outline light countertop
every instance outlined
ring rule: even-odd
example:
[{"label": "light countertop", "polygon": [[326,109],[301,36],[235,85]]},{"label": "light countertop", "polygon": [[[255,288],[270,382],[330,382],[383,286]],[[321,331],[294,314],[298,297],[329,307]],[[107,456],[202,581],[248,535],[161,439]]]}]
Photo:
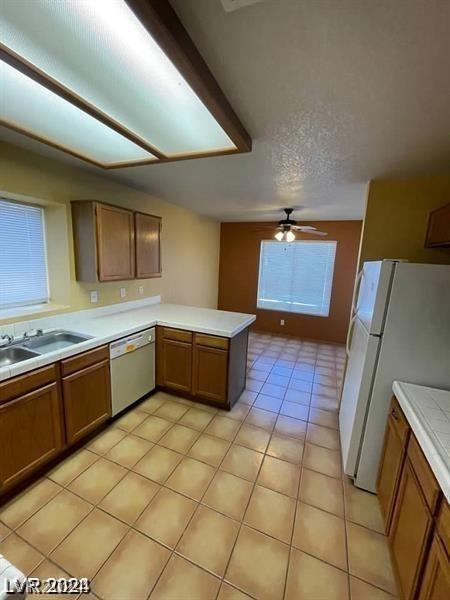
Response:
[{"label": "light countertop", "polygon": [[159,325],[194,331],[224,337],[232,338],[256,320],[255,315],[180,305],[160,303],[158,297],[123,303],[111,306],[85,310],[34,320],[30,324],[30,328],[36,329],[41,328],[45,331],[53,329],[64,329],[91,336],[91,339],[55,352],[48,353],[0,369],[0,381],[60,360],[121,338],[153,326]]},{"label": "light countertop", "polygon": [[450,391],[441,390],[417,385],[395,381],[393,385],[393,390],[419,444],[426,457],[435,476],[448,502],[450,502]]}]

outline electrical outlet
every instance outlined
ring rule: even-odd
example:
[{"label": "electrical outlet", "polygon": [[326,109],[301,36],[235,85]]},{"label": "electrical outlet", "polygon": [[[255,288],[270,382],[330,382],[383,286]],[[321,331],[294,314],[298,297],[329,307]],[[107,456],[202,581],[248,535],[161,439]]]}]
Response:
[{"label": "electrical outlet", "polygon": [[98,292],[96,291],[90,291],[90,302],[94,304],[98,302]]},{"label": "electrical outlet", "polygon": [[120,289],[120,296],[121,298],[125,298],[127,294],[126,290],[127,289],[123,287],[121,288]]},{"label": "electrical outlet", "polygon": [[143,295],[144,293],[144,286],[140,285],[138,290],[140,295]]},{"label": "electrical outlet", "polygon": [[280,325],[283,326],[285,325],[285,320],[283,319],[280,320]]}]

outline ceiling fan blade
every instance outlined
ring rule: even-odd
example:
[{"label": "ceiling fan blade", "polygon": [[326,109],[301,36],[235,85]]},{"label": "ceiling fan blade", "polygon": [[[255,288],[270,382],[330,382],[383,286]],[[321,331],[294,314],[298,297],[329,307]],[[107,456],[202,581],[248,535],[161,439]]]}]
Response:
[{"label": "ceiling fan blade", "polygon": [[316,228],[312,226],[292,225],[294,226],[291,226],[292,229],[300,231],[312,231],[316,230]]},{"label": "ceiling fan blade", "polygon": [[323,236],[327,236],[328,234],[329,233],[319,231],[317,230],[309,230],[304,232],[312,235]]}]

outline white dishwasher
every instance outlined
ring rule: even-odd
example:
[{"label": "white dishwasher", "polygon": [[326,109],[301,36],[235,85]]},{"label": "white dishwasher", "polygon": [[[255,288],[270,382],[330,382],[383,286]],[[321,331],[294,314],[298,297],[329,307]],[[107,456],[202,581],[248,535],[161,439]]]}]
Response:
[{"label": "white dishwasher", "polygon": [[155,387],[155,327],[121,339],[110,344],[110,360],[112,403],[112,416],[116,415],[135,402],[152,391]]}]

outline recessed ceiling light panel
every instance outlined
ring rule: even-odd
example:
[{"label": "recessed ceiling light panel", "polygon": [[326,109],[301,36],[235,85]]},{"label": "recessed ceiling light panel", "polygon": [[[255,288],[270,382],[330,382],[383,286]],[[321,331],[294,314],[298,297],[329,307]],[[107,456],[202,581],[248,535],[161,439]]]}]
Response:
[{"label": "recessed ceiling light panel", "polygon": [[[237,150],[234,143],[124,0],[2,0],[0,27],[1,41],[6,47],[119,124],[138,138],[167,157]],[[143,155],[142,151],[134,148],[130,156]]]},{"label": "recessed ceiling light panel", "polygon": [[0,79],[1,83],[0,106],[1,121],[10,126],[41,141],[67,151],[72,154],[103,166],[111,166],[115,164],[130,163],[156,159],[150,153],[51,91],[3,61],[0,61]]}]

